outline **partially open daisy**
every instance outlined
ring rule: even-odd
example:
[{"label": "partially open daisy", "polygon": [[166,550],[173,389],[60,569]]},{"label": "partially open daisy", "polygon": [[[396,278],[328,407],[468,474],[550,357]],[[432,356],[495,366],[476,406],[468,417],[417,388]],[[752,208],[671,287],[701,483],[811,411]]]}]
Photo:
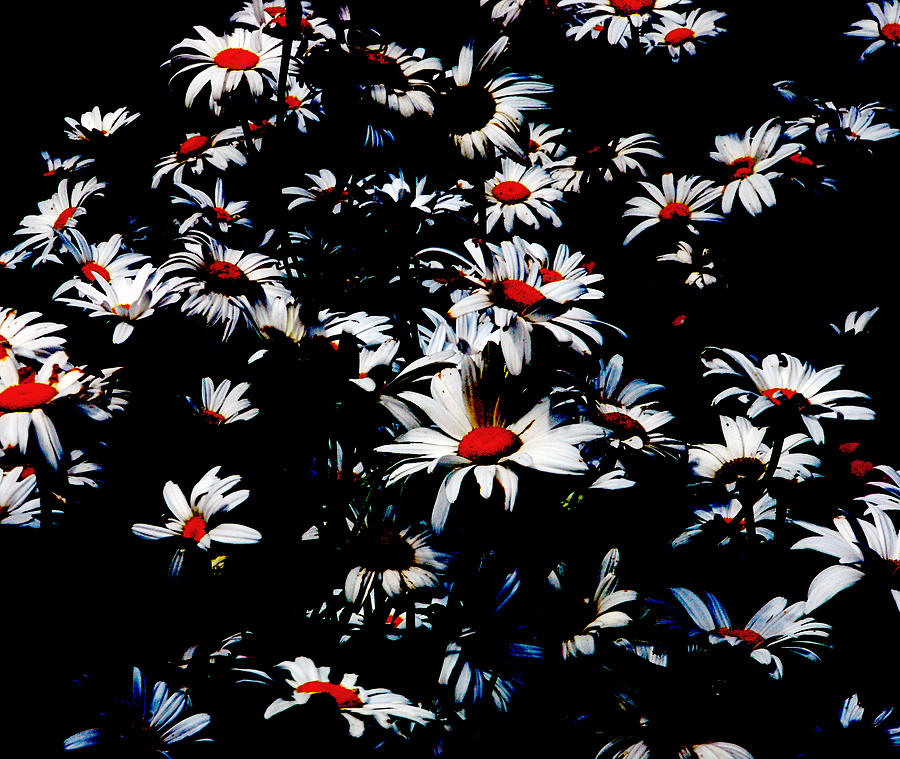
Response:
[{"label": "partially open daisy", "polygon": [[228,248],[207,234],[200,232],[190,232],[184,239],[184,251],[170,256],[160,270],[183,273],[186,296],[181,307],[183,312],[202,316],[211,325],[223,323],[225,330],[223,339],[227,339],[240,321],[247,318],[247,310],[251,302],[270,299],[277,296],[287,296],[288,292],[282,283],[285,276],[274,259],[259,253],[250,253]]},{"label": "partially open daisy", "polygon": [[548,168],[554,163],[567,154],[567,148],[558,138],[566,132],[565,127],[553,128],[547,123],[536,123],[527,122],[523,134],[526,147],[525,151],[526,156],[532,165],[536,164]]},{"label": "partially open daisy", "polygon": [[749,652],[749,656],[768,668],[770,676],[775,679],[781,679],[783,672],[783,665],[777,653],[779,649],[793,652],[813,661],[818,661],[819,657],[809,646],[828,645],[819,639],[829,636],[830,625],[818,622],[806,616],[806,604],[801,601],[788,606],[785,597],[774,598],[757,611],[743,627],[733,626],[722,605],[716,597],[707,592],[705,602],[695,593],[685,588],[671,588],[672,592],[697,627],[702,631],[708,633],[710,642],[714,644],[726,642],[733,646],[742,646]]},{"label": "partially open daisy", "polygon": [[375,102],[408,118],[415,113],[433,114],[435,108],[430,95],[434,92],[433,82],[442,70],[441,60],[434,57],[426,58],[422,49],[417,49],[411,53],[395,43],[388,43],[348,49],[349,54],[357,62],[355,79],[358,87]]},{"label": "partially open daisy", "polygon": [[305,174],[310,181],[306,187],[294,186],[283,188],[282,192],[287,195],[293,195],[297,197],[289,203],[288,210],[307,203],[316,203],[336,214],[348,207],[358,204],[359,198],[364,195],[365,188],[370,178],[354,179],[351,175],[340,183],[334,173],[326,168],[315,174]]},{"label": "partially open daisy", "polygon": [[99,107],[95,106],[91,111],[83,113],[78,121],[70,117],[66,117],[65,121],[72,128],[66,132],[66,136],[75,141],[92,141],[101,140],[113,134],[122,127],[132,122],[139,117],[139,113],[129,114],[126,108],[122,107],[111,113],[101,114]]},{"label": "partially open daisy", "polygon": [[171,172],[175,183],[181,183],[185,168],[189,168],[195,174],[201,174],[206,164],[224,171],[230,163],[241,166],[246,163],[246,158],[233,143],[243,138],[243,130],[239,127],[233,127],[214,134],[188,133],[185,139],[174,152],[162,158],[152,179],[151,187],[156,188],[163,177]]},{"label": "partially open daisy", "polygon": [[637,197],[628,201],[629,208],[623,212],[622,216],[636,216],[646,218],[629,232],[622,244],[627,244],[645,229],[660,223],[685,227],[694,234],[699,234],[692,223],[699,221],[723,221],[721,214],[704,211],[721,196],[721,189],[712,181],[693,176],[682,176],[676,183],[671,172],[663,175],[661,189],[648,182],[639,182],[649,194],[650,198]]},{"label": "partially open daisy", "polygon": [[727,166],[727,183],[723,188],[722,209],[726,214],[731,212],[734,200],[737,195],[746,210],[753,215],[759,214],[765,206],[773,206],[776,201],[770,180],[779,176],[779,172],[768,171],[772,166],[802,149],[801,144],[789,143],[776,147],[781,136],[781,125],[775,123],[775,119],[769,119],[755,132],[751,127],[741,139],[737,134],[715,137],[717,150],[710,153],[710,157]]},{"label": "partially open daisy", "polygon": [[880,6],[875,2],[869,2],[867,5],[874,18],[861,20],[853,23],[850,31],[846,32],[846,36],[855,36],[867,39],[873,40],[861,54],[860,60],[863,60],[866,56],[887,45],[893,48],[900,46],[900,0],[884,0]]},{"label": "partially open daisy", "polygon": [[257,98],[263,94],[266,85],[275,90],[280,69],[281,41],[258,31],[251,32],[240,29],[219,38],[204,26],[194,26],[201,39],[185,39],[171,49],[193,49],[197,53],[183,53],[172,56],[171,62],[189,61],[172,78],[186,72],[196,72],[186,91],[185,104],[189,108],[205,85],[210,84],[209,107],[217,114],[221,114],[222,104],[226,95],[236,90],[245,81],[252,96]]},{"label": "partially open daisy", "polygon": [[488,205],[487,218],[487,229],[489,233],[502,217],[505,232],[512,232],[515,220],[536,229],[540,228],[539,216],[549,221],[555,227],[560,227],[562,222],[551,204],[562,199],[562,192],[554,187],[554,178],[540,166],[524,166],[503,157],[500,171],[485,183],[485,193]]},{"label": "partially open daisy", "polygon": [[48,260],[60,262],[53,250],[64,233],[77,225],[79,217],[86,213],[84,201],[92,195],[102,195],[101,191],[106,185],[95,177],[88,180],[78,182],[69,190],[68,179],[61,180],[55,194],[49,199],[38,203],[38,214],[25,216],[22,220],[20,229],[16,230],[15,235],[28,235],[27,239],[21,242],[12,249],[16,253],[41,249],[36,263],[41,263]]},{"label": "partially open daisy", "polygon": [[331,667],[317,667],[309,657],[298,657],[294,660],[281,662],[278,666],[289,673],[286,683],[293,690],[289,699],[279,698],[266,709],[264,717],[269,719],[289,708],[306,704],[313,696],[324,696],[330,698],[335,707],[348,723],[350,735],[356,738],[363,736],[368,719],[372,720],[382,728],[400,733],[397,719],[417,724],[425,724],[435,718],[434,713],[412,703],[409,699],[383,688],[367,689],[356,686],[358,675],[346,673],[338,684],[330,681]]},{"label": "partially open daisy", "polygon": [[62,324],[34,321],[42,315],[38,312],[31,312],[20,314],[13,308],[0,308],[0,362],[10,356],[19,359],[41,360],[62,350],[67,338],[53,334],[66,327]]},{"label": "partially open daisy", "polygon": [[249,202],[245,201],[237,201],[227,202],[224,195],[223,182],[220,176],[216,181],[213,198],[200,190],[175,181],[174,186],[186,194],[187,198],[174,196],[171,202],[190,205],[198,209],[182,221],[178,229],[178,234],[183,234],[201,222],[209,228],[218,227],[221,232],[226,233],[232,230],[236,226],[252,227],[252,221],[243,214]]},{"label": "partially open daisy", "polygon": [[259,409],[251,408],[251,402],[243,396],[250,386],[248,382],[242,382],[232,386],[231,380],[225,379],[217,387],[211,378],[205,376],[201,382],[201,401],[198,405],[189,396],[187,400],[198,416],[211,425],[217,426],[252,419],[258,415]]},{"label": "partially open daisy", "polygon": [[669,52],[673,61],[678,61],[683,50],[692,57],[696,52],[696,43],[705,37],[713,37],[724,31],[716,24],[727,15],[723,12],[694,9],[685,16],[679,15],[673,18],[665,18],[653,25],[652,29],[643,35],[647,43],[654,47],[665,47]]},{"label": "partially open daisy", "polygon": [[490,498],[495,480],[504,492],[505,509],[513,509],[518,489],[517,466],[558,474],[578,474],[588,470],[576,446],[599,435],[599,429],[590,423],[565,424],[551,415],[549,399],[544,399],[516,422],[510,423],[503,417],[499,402],[489,403],[480,398],[478,371],[471,359],[465,358],[458,369],[444,369],[431,380],[431,396],[409,391],[400,394],[404,401],[420,408],[437,428],[421,427],[410,430],[399,437],[391,444],[379,446],[376,450],[407,457],[388,475],[387,483],[392,484],[418,471],[432,471],[443,464],[452,467],[440,486],[433,509],[432,525],[436,533],[442,531],[452,504],[457,500],[464,478],[471,472],[479,485],[481,498]]},{"label": "partially open daisy", "polygon": [[444,120],[452,140],[465,158],[474,159],[476,155],[487,156],[491,146],[502,152],[522,156],[523,152],[516,139],[524,119],[524,111],[546,109],[548,104],[537,96],[545,95],[552,91],[552,85],[541,81],[539,76],[500,72],[495,76],[488,72],[491,66],[505,50],[509,39],[501,36],[481,58],[478,63],[474,64],[474,43],[470,42],[461,49],[458,64],[448,72],[453,82],[436,103],[436,116]]}]

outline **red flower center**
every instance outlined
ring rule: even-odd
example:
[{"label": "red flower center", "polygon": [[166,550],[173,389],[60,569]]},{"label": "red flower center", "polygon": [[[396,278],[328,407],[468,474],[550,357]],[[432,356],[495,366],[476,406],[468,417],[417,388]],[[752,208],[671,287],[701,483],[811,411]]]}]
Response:
[{"label": "red flower center", "polygon": [[339,709],[361,707],[363,703],[358,694],[357,690],[348,688],[343,686],[323,681],[310,681],[295,688],[295,692],[300,693],[321,693],[329,695],[335,702]]},{"label": "red flower center", "polygon": [[219,221],[230,222],[233,220],[233,215],[228,212],[228,211],[221,207],[215,207],[212,209],[215,216]]},{"label": "red flower center", "polygon": [[532,139],[530,139],[527,148],[528,152],[534,153],[540,150],[541,146],[539,143]]},{"label": "red flower center", "polygon": [[611,430],[620,437],[627,438],[637,436],[645,440],[647,433],[643,426],[636,420],[632,417],[624,413],[618,412],[601,412],[599,422],[603,426]]},{"label": "red flower center", "polygon": [[271,23],[284,27],[286,26],[286,10],[285,6],[270,6],[263,9],[271,18]]},{"label": "red flower center", "polygon": [[[896,575],[900,574],[900,559],[885,559],[886,563],[888,564],[888,568],[891,575]],[[24,478],[24,472],[23,475]]]},{"label": "red flower center", "polygon": [[873,471],[874,467],[872,463],[868,461],[860,459],[854,459],[850,465],[850,472],[852,476],[861,479],[865,478],[869,473]]},{"label": "red flower center", "polygon": [[896,23],[888,23],[881,27],[881,33],[884,38],[894,43],[900,43],[900,24]]},{"label": "red flower center", "polygon": [[43,383],[31,382],[9,386],[0,392],[0,413],[11,412],[29,411],[40,407],[50,402],[57,394],[57,390],[51,386]]},{"label": "red flower center", "polygon": [[200,412],[200,417],[205,421],[211,425],[217,425],[225,423],[225,417],[220,413],[207,409],[202,409]]},{"label": "red flower center", "polygon": [[655,7],[655,0],[609,0],[609,5],[615,10],[618,15],[629,15],[637,13],[644,13],[651,10]]},{"label": "red flower center", "polygon": [[396,63],[394,59],[379,51],[370,51],[366,53],[366,58],[372,62],[381,65],[390,65]]},{"label": "red flower center", "polygon": [[285,98],[285,103],[290,110],[294,110],[298,109],[301,105],[301,100],[295,96],[291,95],[287,95]]},{"label": "red flower center", "polygon": [[88,262],[81,266],[81,270],[85,278],[89,281],[95,281],[98,276],[101,277],[107,281],[111,281],[111,276],[108,270],[101,265],[94,262]]},{"label": "red flower center", "polygon": [[491,285],[490,292],[493,302],[500,307],[509,309],[521,314],[545,298],[543,294],[536,288],[520,280],[502,280]]},{"label": "red flower center", "polygon": [[797,152],[788,157],[788,160],[796,165],[806,167],[811,167],[815,166],[814,162],[809,158],[801,153],[803,152]]},{"label": "red flower center", "polygon": [[192,157],[202,152],[210,144],[210,139],[203,135],[196,135],[185,140],[178,148],[178,154],[183,157]]},{"label": "red flower center", "polygon": [[752,457],[740,457],[725,462],[715,473],[714,480],[724,485],[728,485],[736,482],[740,479],[758,480],[765,472],[766,464],[759,459]]},{"label": "red flower center", "polygon": [[512,204],[524,202],[531,196],[531,191],[523,184],[517,181],[508,180],[499,182],[496,186],[492,188],[491,193],[496,200],[504,204]]},{"label": "red flower center", "polygon": [[229,262],[217,260],[210,264],[206,267],[208,275],[213,278],[226,282],[237,282],[246,279],[244,272],[237,266]]},{"label": "red flower center", "polygon": [[730,627],[719,627],[712,631],[722,636],[734,637],[747,644],[752,648],[756,648],[763,644],[765,640],[762,636],[754,631]]},{"label": "red flower center", "polygon": [[665,43],[671,46],[676,47],[681,45],[695,37],[695,33],[691,28],[684,27],[674,29],[667,33],[664,39]]},{"label": "red flower center", "polygon": [[691,219],[691,211],[689,207],[683,203],[679,202],[670,202],[660,210],[658,215],[659,219],[667,221],[677,219]]},{"label": "red flower center", "polygon": [[477,463],[495,463],[505,456],[509,456],[521,448],[522,442],[519,436],[504,427],[492,426],[474,428],[464,436],[458,446],[458,455]]},{"label": "red flower center", "polygon": [[254,68],[260,62],[260,57],[255,52],[242,48],[236,47],[234,48],[226,48],[215,55],[213,59],[214,63],[220,67],[230,70],[246,70]]},{"label": "red flower center", "polygon": [[73,217],[77,209],[73,206],[67,208],[62,211],[52,225],[54,229],[58,230],[64,228]]},{"label": "red flower center", "polygon": [[196,515],[187,520],[183,528],[182,533],[182,537],[199,542],[207,533],[205,519],[201,515]]},{"label": "red flower center", "polygon": [[540,274],[543,284],[547,284],[563,280],[564,276],[558,271],[542,267],[540,270]]},{"label": "red flower center", "polygon": [[740,180],[745,178],[754,173],[754,169],[756,162],[755,158],[750,156],[746,156],[737,159],[728,164],[732,171],[732,179]]},{"label": "red flower center", "polygon": [[0,333],[0,359],[5,358],[11,351],[12,346],[9,340]]},{"label": "red flower center", "polygon": [[[809,407],[809,402],[802,393],[790,388],[771,388],[762,391],[762,395],[770,399],[775,406],[793,406],[797,410],[802,412],[804,408]],[[788,400],[791,404],[785,404]]]}]

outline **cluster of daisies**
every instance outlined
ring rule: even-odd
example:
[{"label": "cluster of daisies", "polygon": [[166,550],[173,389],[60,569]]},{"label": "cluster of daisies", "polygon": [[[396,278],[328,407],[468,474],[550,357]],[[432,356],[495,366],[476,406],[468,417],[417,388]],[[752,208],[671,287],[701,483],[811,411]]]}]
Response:
[{"label": "cluster of daisies", "polygon": [[[221,619],[203,603],[180,626],[198,641],[182,654],[159,662],[153,688],[132,662],[92,719],[60,736],[62,750],[170,757],[203,753],[203,744],[248,750],[260,731],[277,746],[327,732],[332,751],[462,756],[514,731],[524,751],[533,739],[569,732],[586,757],[744,759],[777,755],[760,721],[796,731],[779,755],[810,756],[811,746],[872,745],[871,756],[900,747],[900,721],[839,641],[853,636],[852,586],[888,620],[900,607],[900,472],[867,456],[862,440],[876,413],[866,391],[843,387],[843,365],[808,356],[708,347],[693,360],[684,398],[641,376],[648,363],[628,354],[629,314],[606,304],[631,285],[603,272],[636,237],[658,258],[689,269],[686,285],[703,289],[719,281],[703,230],[736,214],[752,222],[775,203],[778,185],[839,188],[822,170],[898,135],[878,102],[845,107],[797,93],[792,81],[775,83],[787,110],[739,133],[710,136],[709,162],[694,175],[667,170],[660,140],[647,131],[586,142],[553,120],[553,84],[515,50],[516,30],[536,21],[556,31],[560,46],[605,38],[614,56],[665,49],[674,61],[723,31],[724,14],[680,0],[482,0],[476,16],[480,31],[441,58],[368,28],[363,5],[249,0],[217,32],[201,26],[170,50],[170,86],[199,130],[177,134],[146,173],[147,215],[123,219],[103,210],[121,185],[115,153],[145,114],[95,109],[65,121],[78,154],[44,157],[55,191],[12,233],[23,239],[0,255],[0,278],[12,283],[0,305],[0,527],[65,531],[92,510],[114,511],[102,539],[123,542],[176,595],[220,594],[222,583],[277,606],[290,635],[271,635],[271,626],[211,629]],[[621,189],[618,217],[628,230],[605,247],[568,236],[609,188]],[[771,711],[831,667],[842,673],[795,722]],[[869,4],[875,19],[848,33],[897,45],[898,3]],[[836,346],[864,340],[877,306],[831,325]],[[675,412],[697,399],[696,427]],[[123,484],[141,496],[120,503]]]}]

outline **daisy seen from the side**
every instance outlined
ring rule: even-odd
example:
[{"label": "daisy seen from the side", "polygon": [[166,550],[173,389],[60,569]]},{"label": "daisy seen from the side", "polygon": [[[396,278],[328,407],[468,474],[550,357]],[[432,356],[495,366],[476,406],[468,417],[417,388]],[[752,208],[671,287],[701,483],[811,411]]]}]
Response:
[{"label": "daisy seen from the side", "polygon": [[661,189],[649,182],[639,182],[651,197],[635,197],[628,201],[629,208],[623,212],[623,216],[637,216],[645,219],[629,232],[622,244],[628,244],[639,234],[650,227],[659,224],[684,226],[694,234],[699,234],[693,222],[706,221],[722,221],[723,217],[719,214],[705,210],[720,197],[722,190],[713,181],[694,176],[684,176],[675,181],[673,174],[665,173],[662,178]]}]

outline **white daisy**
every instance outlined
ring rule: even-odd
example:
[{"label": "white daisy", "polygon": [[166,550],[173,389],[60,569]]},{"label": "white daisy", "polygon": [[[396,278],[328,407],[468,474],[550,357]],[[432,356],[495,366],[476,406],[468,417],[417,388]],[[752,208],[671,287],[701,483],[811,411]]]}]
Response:
[{"label": "white daisy", "polygon": [[[672,540],[672,546],[683,545],[699,537],[706,535],[717,538],[717,545],[722,546],[729,544],[734,531],[731,526],[745,508],[738,499],[732,499],[724,503],[716,503],[694,510],[695,523],[687,527],[682,533]],[[776,501],[765,493],[753,506],[752,512],[756,535],[766,540],[774,539],[774,531],[763,523],[767,522],[772,523],[776,518]],[[746,535],[747,527],[745,520],[741,519],[738,525],[740,534]]]},{"label": "white daisy", "polygon": [[42,315],[38,312],[31,312],[20,314],[13,308],[0,308],[0,362],[10,355],[17,359],[43,360],[49,356],[62,350],[67,338],[52,334],[66,327],[62,324],[34,321]]},{"label": "white daisy", "polygon": [[676,183],[671,172],[663,175],[661,189],[648,182],[639,182],[649,194],[650,198],[633,198],[627,202],[630,207],[623,212],[622,216],[636,216],[646,218],[626,235],[623,244],[627,244],[645,229],[660,223],[685,225],[694,235],[698,233],[692,222],[703,221],[722,221],[723,217],[719,214],[703,210],[712,204],[720,197],[722,190],[712,181],[693,176],[682,176]]},{"label": "white daisy", "polygon": [[848,314],[845,318],[842,327],[832,323],[829,325],[838,335],[847,334],[859,335],[865,330],[869,322],[879,310],[878,305],[872,309],[863,312],[853,311]]},{"label": "white daisy", "polygon": [[201,404],[196,403],[188,396],[187,401],[198,415],[211,425],[221,425],[252,419],[258,415],[259,409],[251,408],[251,402],[243,396],[250,386],[247,382],[237,383],[233,388],[229,379],[224,380],[216,387],[210,377],[204,377],[201,382]]},{"label": "white daisy", "polygon": [[63,176],[73,174],[86,168],[94,163],[94,159],[85,159],[78,155],[72,156],[64,159],[58,158],[52,158],[48,152],[42,150],[41,154],[47,165],[47,169],[42,175],[46,177]]},{"label": "white daisy", "polygon": [[561,0],[556,6],[561,7],[577,4],[580,8],[580,13],[587,17],[590,23],[603,25],[606,31],[607,41],[612,45],[622,44],[629,32],[640,30],[643,25],[652,19],[669,18],[677,18],[677,12],[668,9],[679,4],[684,0]]},{"label": "white daisy", "polygon": [[900,131],[886,123],[872,124],[878,112],[887,109],[874,103],[868,104],[839,109],[841,121],[841,132],[851,143],[879,141],[893,138],[900,135]]},{"label": "white daisy", "polygon": [[243,138],[243,130],[239,127],[233,127],[211,135],[196,133],[188,133],[185,139],[174,152],[162,158],[157,165],[151,184],[152,188],[157,188],[163,176],[172,173],[174,183],[181,183],[185,168],[189,168],[196,175],[202,174],[205,164],[224,171],[231,163],[242,167],[246,162],[246,157],[234,146],[235,142]]},{"label": "white daisy", "polygon": [[861,20],[853,23],[850,31],[846,32],[846,36],[855,36],[873,40],[863,52],[860,57],[860,61],[878,49],[886,45],[895,48],[900,46],[900,2],[896,0],[884,0],[880,6],[875,2],[869,2],[867,5],[874,18]]},{"label": "white daisy", "polygon": [[636,156],[663,157],[659,150],[659,143],[651,133],[639,133],[628,137],[615,138],[606,143],[592,145],[575,155],[564,158],[547,167],[557,180],[557,186],[566,191],[580,192],[584,183],[594,176],[600,177],[607,183],[612,181],[617,174],[624,175],[630,171],[637,171],[643,176],[647,176],[646,171]]},{"label": "white daisy", "polygon": [[287,113],[288,122],[293,122],[300,133],[306,133],[308,128],[308,122],[319,121],[324,114],[321,101],[323,91],[310,88],[308,85],[293,77],[289,77],[285,93],[284,103]]},{"label": "white daisy", "polygon": [[712,272],[714,264],[709,255],[709,248],[704,248],[697,256],[689,243],[679,241],[677,252],[657,256],[657,261],[673,261],[691,266],[691,271],[684,283],[689,286],[695,286],[700,289],[715,283],[718,279]]},{"label": "white daisy", "polygon": [[252,227],[252,222],[243,215],[249,202],[245,201],[233,201],[229,203],[225,200],[222,180],[220,176],[216,181],[213,198],[202,191],[176,181],[174,186],[186,194],[188,198],[178,197],[173,197],[171,202],[190,205],[199,209],[183,220],[179,226],[178,233],[183,234],[202,221],[206,226],[211,228],[217,226],[223,233],[227,233],[236,226]]},{"label": "white daisy", "polygon": [[129,114],[126,108],[122,107],[111,113],[101,114],[99,107],[95,106],[91,111],[83,113],[78,121],[70,117],[65,118],[66,123],[72,128],[65,133],[69,139],[77,141],[93,141],[104,138],[114,133],[122,127],[132,122],[139,117],[139,113]]},{"label": "white daisy", "polygon": [[23,477],[24,468],[20,466],[7,471],[0,468],[0,525],[33,526],[40,526],[40,498],[28,498],[36,488],[37,479],[33,472]]},{"label": "white daisy", "polygon": [[[243,9],[232,16],[230,21],[248,26],[254,29],[272,32],[285,29],[287,24],[286,11],[286,0],[251,0],[244,4]],[[336,38],[335,31],[324,17],[315,16],[311,3],[304,0],[298,3],[300,15],[297,33],[305,40],[307,50]]]},{"label": "white daisy", "polygon": [[492,178],[486,181],[484,189],[488,205],[486,221],[488,233],[502,216],[505,232],[512,232],[515,219],[528,226],[540,229],[540,224],[536,214],[550,221],[554,227],[560,227],[562,223],[551,204],[562,199],[562,192],[554,187],[554,178],[540,166],[524,166],[503,157],[500,171]]},{"label": "white daisy", "polygon": [[119,234],[114,235],[104,242],[91,245],[77,229],[72,229],[62,238],[65,248],[71,253],[81,276],[69,280],[56,290],[54,297],[65,291],[74,287],[77,281],[95,282],[99,277],[109,282],[115,277],[133,276],[137,273],[130,267],[148,261],[149,256],[123,251],[123,237]]},{"label": "white daisy", "polygon": [[726,13],[715,11],[702,11],[698,9],[694,9],[684,16],[679,15],[673,18],[665,18],[653,25],[651,31],[646,32],[643,36],[644,40],[652,47],[665,47],[669,52],[673,61],[678,61],[682,50],[694,57],[696,50],[696,44],[701,38],[716,36],[725,31],[717,26],[717,22],[726,17]]},{"label": "white daisy", "polygon": [[358,86],[375,102],[407,118],[417,113],[433,114],[435,108],[430,95],[434,92],[433,83],[442,70],[441,61],[435,57],[426,58],[421,48],[409,53],[405,48],[393,43],[384,43],[349,49],[350,54],[360,62]]}]

